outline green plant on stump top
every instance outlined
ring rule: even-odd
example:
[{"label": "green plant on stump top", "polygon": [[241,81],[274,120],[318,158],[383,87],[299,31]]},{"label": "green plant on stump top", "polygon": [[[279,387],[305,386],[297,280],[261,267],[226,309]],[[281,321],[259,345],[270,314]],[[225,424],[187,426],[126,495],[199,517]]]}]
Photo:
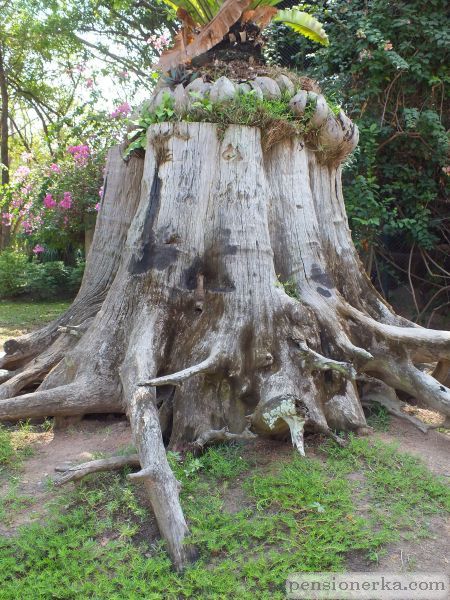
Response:
[{"label": "green plant on stump top", "polygon": [[209,97],[205,97],[194,91],[189,93],[190,103],[188,110],[183,114],[175,110],[174,99],[169,93],[164,93],[159,105],[155,107],[144,106],[139,118],[132,122],[133,129],[128,135],[130,142],[123,157],[127,157],[134,152],[145,150],[147,143],[147,130],[150,125],[163,122],[185,121],[192,122],[206,122],[220,124],[219,133],[223,134],[229,124],[252,126],[260,128],[264,148],[268,149],[283,139],[297,135],[307,135],[311,129],[310,122],[316,107],[316,101],[312,98],[308,98],[304,112],[300,115],[294,114],[289,105],[289,94],[284,94],[279,98],[260,98],[252,90],[218,102],[212,102]]},{"label": "green plant on stump top", "polygon": [[163,53],[160,58],[159,67],[164,71],[182,64],[186,64],[224,42],[232,45],[243,44],[248,50],[252,45],[258,47],[263,42],[258,34],[273,20],[286,24],[298,33],[325,46],[329,44],[327,35],[319,22],[311,15],[295,8],[288,10],[278,10],[275,6],[282,0],[163,0],[174,11],[183,24],[180,32],[174,37],[174,46]]}]

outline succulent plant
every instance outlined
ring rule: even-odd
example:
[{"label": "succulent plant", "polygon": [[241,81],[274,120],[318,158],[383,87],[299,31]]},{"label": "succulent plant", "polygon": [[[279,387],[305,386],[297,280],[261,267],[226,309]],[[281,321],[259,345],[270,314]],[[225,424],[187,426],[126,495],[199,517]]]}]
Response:
[{"label": "succulent plant", "polygon": [[178,66],[170,69],[167,74],[163,76],[163,80],[169,87],[173,89],[176,85],[181,84],[185,87],[194,80],[199,77],[199,73],[188,70],[183,64]]}]

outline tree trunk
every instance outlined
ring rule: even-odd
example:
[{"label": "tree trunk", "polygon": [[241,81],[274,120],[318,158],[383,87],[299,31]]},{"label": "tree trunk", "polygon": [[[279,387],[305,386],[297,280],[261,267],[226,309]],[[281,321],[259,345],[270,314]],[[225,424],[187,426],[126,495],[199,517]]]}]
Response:
[{"label": "tree trunk", "polygon": [[[0,88],[1,104],[0,127],[0,163],[2,163],[1,172],[1,182],[3,185],[9,183],[9,134],[8,130],[9,108],[9,100],[8,89],[3,56],[3,52],[0,43]],[[4,225],[0,219],[0,250],[6,247],[9,241],[9,228]]]},{"label": "tree trunk", "polygon": [[[0,420],[121,410],[129,417],[142,470],[134,477],[144,479],[161,531],[176,567],[181,569],[191,554],[183,539],[188,531],[178,498],[179,487],[166,460],[164,443],[176,450],[217,440],[291,434],[293,443],[302,454],[305,430],[333,435],[335,430],[358,430],[366,425],[356,379],[384,383],[420,399],[448,416],[450,412],[450,391],[415,364],[450,360],[450,333],[422,329],[397,316],[374,290],[356,254],[348,228],[340,181],[339,160],[356,145],[354,139],[336,136],[335,147],[329,131],[315,137],[316,147],[297,138],[287,139],[264,151],[259,128],[231,125],[224,131],[212,123],[160,123],[149,128],[145,162],[136,157],[125,163],[114,148],[108,161],[107,190],[99,216],[82,288],[69,314],[40,332],[6,344],[5,365],[17,364],[17,371],[1,387]],[[33,393],[18,395],[33,379],[40,387]],[[37,355],[40,339],[45,352]],[[36,377],[29,373],[37,362]],[[139,206],[134,205],[140,187]]]}]

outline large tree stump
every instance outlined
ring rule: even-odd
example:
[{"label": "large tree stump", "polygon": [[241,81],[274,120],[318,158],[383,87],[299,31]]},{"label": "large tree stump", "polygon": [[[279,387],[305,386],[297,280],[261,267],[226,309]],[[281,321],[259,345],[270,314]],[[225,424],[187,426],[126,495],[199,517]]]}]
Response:
[{"label": "large tree stump", "polygon": [[[165,444],[176,450],[217,440],[291,434],[293,442],[302,454],[304,430],[334,435],[335,430],[358,430],[366,425],[357,383],[358,376],[366,386],[383,383],[419,399],[446,415],[450,415],[450,391],[416,364],[450,360],[450,333],[420,328],[395,314],[370,284],[351,241],[342,195],[339,161],[354,147],[354,137],[324,133],[315,146],[294,137],[263,151],[260,129],[231,125],[223,133],[215,124],[178,122],[150,126],[145,159],[122,160],[118,149],[112,149],[108,163],[107,186],[82,287],[73,307],[57,321],[41,331],[6,343],[3,365],[11,370],[0,390],[0,420],[44,416],[64,416],[94,412],[124,411],[129,417],[141,467],[135,477],[144,479],[160,528],[176,567],[181,569],[190,554],[183,542],[187,529],[178,497],[179,487],[166,460]],[[31,383],[39,384],[36,391],[19,395]]]}]

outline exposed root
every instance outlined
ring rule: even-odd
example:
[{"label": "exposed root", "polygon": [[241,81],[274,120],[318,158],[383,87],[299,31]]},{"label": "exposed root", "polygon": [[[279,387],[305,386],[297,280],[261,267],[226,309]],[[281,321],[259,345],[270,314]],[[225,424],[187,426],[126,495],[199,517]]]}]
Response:
[{"label": "exposed root", "polygon": [[404,347],[411,351],[414,362],[431,362],[444,359],[450,361],[450,332],[427,329],[420,327],[403,327],[381,323],[367,316],[347,303],[342,303],[338,309],[343,314],[352,318],[362,324],[367,331],[377,334],[392,344]]},{"label": "exposed root", "polygon": [[182,570],[191,559],[193,550],[187,546],[183,542],[188,530],[179,499],[180,484],[176,479],[168,463],[159,423],[158,414],[154,401],[154,390],[149,390],[137,387],[129,403],[129,417],[142,468],[139,472],[130,477],[131,480],[142,480],[146,488],[161,534],[167,545],[168,551],[177,570]]},{"label": "exposed root", "polygon": [[193,366],[172,374],[155,378],[145,382],[138,383],[138,386],[144,387],[147,386],[159,386],[168,385],[179,386],[188,379],[196,375],[212,372],[217,367],[220,362],[217,354],[211,354],[207,359]]},{"label": "exposed root", "polygon": [[400,401],[394,390],[382,382],[373,378],[365,378],[365,382],[361,399],[363,406],[369,406],[374,403],[378,403],[386,409],[388,413],[395,416],[408,421],[424,433],[427,433],[430,427],[419,419],[401,410],[406,407],[406,403]]},{"label": "exposed root", "polygon": [[[348,379],[341,382],[345,385],[341,385],[340,390],[333,394],[324,404],[324,410],[328,427],[333,430],[340,431],[347,431],[349,430],[356,431],[363,427],[367,426],[364,413],[362,409],[359,396],[354,382]],[[327,433],[327,429],[321,429],[322,432]]]},{"label": "exposed root", "polygon": [[122,412],[122,405],[114,398],[108,395],[107,391],[92,389],[78,382],[47,390],[42,390],[6,399],[0,401],[0,421],[11,421],[23,419],[53,416],[95,413]]},{"label": "exposed root", "polygon": [[56,467],[54,470],[63,474],[54,480],[54,486],[61,486],[69,482],[79,480],[90,474],[95,473],[113,470],[119,470],[127,466],[140,466],[139,456],[135,454],[134,455],[124,456],[116,456],[105,459],[96,460],[68,467],[64,466]]},{"label": "exposed root", "polygon": [[311,371],[318,370],[322,371],[333,370],[339,373],[349,379],[354,380],[356,376],[356,371],[351,363],[334,360],[323,356],[315,351],[309,348],[305,342],[301,340],[294,340],[300,350],[299,354],[302,358],[302,368],[306,368]]},{"label": "exposed root", "polygon": [[305,456],[304,441],[303,435],[304,431],[305,420],[299,416],[295,414],[296,415],[285,415],[281,417],[284,421],[288,424],[291,435],[292,443],[294,447],[296,447],[301,456]]},{"label": "exposed root", "polygon": [[392,388],[401,390],[406,392],[411,396],[420,400],[433,409],[447,416],[450,416],[450,389],[441,384],[430,375],[418,369],[411,361],[403,359],[395,360],[391,357],[383,358],[385,357],[374,360],[367,370],[370,374],[374,374],[381,379]]},{"label": "exposed root", "polygon": [[9,372],[8,377],[0,388],[0,400],[15,396],[23,389],[32,384],[40,383],[51,369],[61,360],[73,344],[72,340],[60,336],[53,345],[21,369],[13,372]]},{"label": "exposed root", "polygon": [[250,431],[249,426],[240,433],[230,433],[227,426],[219,430],[212,430],[206,431],[199,435],[193,445],[202,448],[208,444],[226,441],[243,441],[255,439],[257,435]]}]

